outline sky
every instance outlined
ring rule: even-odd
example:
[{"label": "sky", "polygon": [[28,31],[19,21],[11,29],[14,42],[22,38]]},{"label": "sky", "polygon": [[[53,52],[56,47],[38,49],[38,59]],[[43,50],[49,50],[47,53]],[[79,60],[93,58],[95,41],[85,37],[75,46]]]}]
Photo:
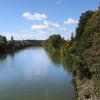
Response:
[{"label": "sky", "polygon": [[8,40],[13,36],[15,40],[30,39],[43,40],[48,38],[50,35],[55,34],[59,34],[66,39],[70,39],[71,33],[74,32],[75,34],[75,30],[78,24],[80,15],[84,12],[88,10],[95,10],[97,9],[99,0],[0,0],[0,35],[6,36]]}]

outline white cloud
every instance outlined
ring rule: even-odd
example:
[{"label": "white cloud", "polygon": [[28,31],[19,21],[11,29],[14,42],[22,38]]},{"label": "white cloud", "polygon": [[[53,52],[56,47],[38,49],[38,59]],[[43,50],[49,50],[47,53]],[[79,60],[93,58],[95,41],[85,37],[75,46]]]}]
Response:
[{"label": "white cloud", "polygon": [[47,28],[46,27],[45,25],[35,25],[35,24],[31,26],[31,29],[39,30],[43,30]]},{"label": "white cloud", "polygon": [[65,22],[64,20],[64,24],[68,25],[77,24],[78,24],[78,20],[76,20],[72,18],[68,18]]},{"label": "white cloud", "polygon": [[50,22],[48,21],[44,21],[44,23],[40,25],[35,25],[35,24],[31,26],[31,29],[38,30],[42,30],[51,29],[55,29],[60,27],[61,26],[57,23]]},{"label": "white cloud", "polygon": [[37,13],[37,12],[33,14],[29,12],[26,12],[22,14],[22,18],[23,17],[27,20],[43,20],[47,19],[47,16],[45,14],[41,13]]}]

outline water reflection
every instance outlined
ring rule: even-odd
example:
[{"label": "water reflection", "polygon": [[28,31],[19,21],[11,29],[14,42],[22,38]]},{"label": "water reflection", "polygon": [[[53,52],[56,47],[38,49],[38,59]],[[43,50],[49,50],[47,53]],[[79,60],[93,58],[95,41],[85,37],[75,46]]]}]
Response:
[{"label": "water reflection", "polygon": [[70,72],[70,71],[66,70],[68,69],[68,65],[66,68],[66,63],[63,63],[63,61],[61,57],[59,57],[59,53],[55,52],[47,52],[41,47],[31,47],[33,48],[28,48],[24,50],[22,50],[18,52],[6,55],[3,60],[0,60],[0,66],[2,69],[0,68],[0,100],[66,100],[64,99],[70,100],[74,100],[74,86],[72,82],[71,82],[73,77],[72,76]]},{"label": "water reflection", "polygon": [[[23,67],[25,67],[24,72],[25,76],[25,80],[29,80],[33,79],[36,80],[40,80],[47,75],[48,68],[49,64],[48,61],[49,63],[48,59],[49,61],[48,57],[44,51],[44,49],[41,49],[41,51],[36,49],[34,51],[36,52],[34,53],[32,49],[32,53],[33,54],[29,55],[28,54],[29,62],[33,62],[32,63],[28,63],[28,60],[26,60],[27,64]],[[41,57],[40,55],[41,53]]]},{"label": "water reflection", "polygon": [[3,68],[3,64],[4,65],[6,58],[7,60],[7,55],[0,55],[0,70],[4,69]]},{"label": "water reflection", "polygon": [[0,63],[4,61],[6,59],[7,55],[0,55]]},{"label": "water reflection", "polygon": [[13,52],[8,54],[10,55],[9,56],[13,59],[14,59],[15,53]]},{"label": "water reflection", "polygon": [[61,64],[62,60],[60,55],[59,52],[60,51],[55,51],[51,49],[52,50],[49,50],[45,49],[45,50],[47,53],[49,57],[52,61],[54,64]]},{"label": "water reflection", "polygon": [[[68,61],[66,57],[63,57],[60,55],[60,51],[55,51],[51,49],[52,50],[49,50],[45,49],[48,54],[48,55],[52,61],[54,63],[60,65],[58,64],[62,64],[63,68],[67,71],[72,72],[73,70],[72,63]],[[58,66],[57,65],[57,67],[58,67]]]}]

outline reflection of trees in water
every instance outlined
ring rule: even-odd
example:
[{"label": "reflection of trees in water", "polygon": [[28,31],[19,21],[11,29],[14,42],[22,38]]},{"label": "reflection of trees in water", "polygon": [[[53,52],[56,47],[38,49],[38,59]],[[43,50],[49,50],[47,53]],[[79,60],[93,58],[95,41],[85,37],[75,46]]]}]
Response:
[{"label": "reflection of trees in water", "polygon": [[20,52],[22,50],[18,50],[14,51],[10,51],[9,53],[2,53],[0,56],[0,62],[4,61],[7,57],[8,56],[9,56],[13,59],[16,53]]},{"label": "reflection of trees in water", "polygon": [[63,64],[64,69],[70,72],[73,72],[73,66],[72,62],[67,59],[68,58],[63,58],[62,64]]},{"label": "reflection of trees in water", "polygon": [[15,52],[11,52],[13,53],[9,53],[9,56],[13,59],[15,55]]},{"label": "reflection of trees in water", "polygon": [[48,54],[48,56],[49,56],[53,63],[58,64],[62,64],[64,69],[67,71],[72,72],[73,70],[73,66],[71,62],[71,61],[66,58],[61,56],[60,50],[56,51],[58,50],[53,50],[51,49],[47,50],[46,48],[46,50]]},{"label": "reflection of trees in water", "polygon": [[0,55],[0,62],[2,62],[6,59],[7,55],[6,54],[4,55]]},{"label": "reflection of trees in water", "polygon": [[5,60],[6,58],[7,60],[7,55],[5,54],[6,55],[2,54],[1,56],[0,54],[0,72],[2,68],[4,68],[3,64]]},{"label": "reflection of trees in water", "polygon": [[26,48],[19,50],[14,50],[9,52],[8,55],[13,59],[15,55],[15,54],[20,53],[18,52],[25,50],[23,49],[28,49]]},{"label": "reflection of trees in water", "polygon": [[59,53],[61,52],[55,50],[49,49],[51,50],[47,49],[49,50],[46,49],[48,55],[54,64],[61,64],[61,57]]}]

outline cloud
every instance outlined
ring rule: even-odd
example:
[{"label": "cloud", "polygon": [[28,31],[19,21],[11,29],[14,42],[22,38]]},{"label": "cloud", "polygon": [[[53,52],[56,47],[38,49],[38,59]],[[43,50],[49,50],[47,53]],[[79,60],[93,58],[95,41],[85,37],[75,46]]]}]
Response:
[{"label": "cloud", "polygon": [[32,24],[31,29],[39,30],[43,30],[47,28],[45,25],[33,25]]},{"label": "cloud", "polygon": [[33,14],[29,12],[26,12],[22,14],[22,18],[23,17],[27,20],[43,20],[47,19],[47,16],[45,14],[41,13],[37,13],[37,12]]},{"label": "cloud", "polygon": [[57,4],[61,4],[62,2],[62,0],[57,0],[56,3]]},{"label": "cloud", "polygon": [[76,20],[72,18],[68,18],[65,22],[64,20],[64,24],[69,25],[73,25],[71,24],[75,25],[78,24],[78,20]]},{"label": "cloud", "polygon": [[59,28],[61,26],[57,23],[50,22],[48,21],[44,21],[43,24],[39,25],[35,25],[35,24],[31,26],[31,29],[36,30],[41,30],[54,29]]}]

